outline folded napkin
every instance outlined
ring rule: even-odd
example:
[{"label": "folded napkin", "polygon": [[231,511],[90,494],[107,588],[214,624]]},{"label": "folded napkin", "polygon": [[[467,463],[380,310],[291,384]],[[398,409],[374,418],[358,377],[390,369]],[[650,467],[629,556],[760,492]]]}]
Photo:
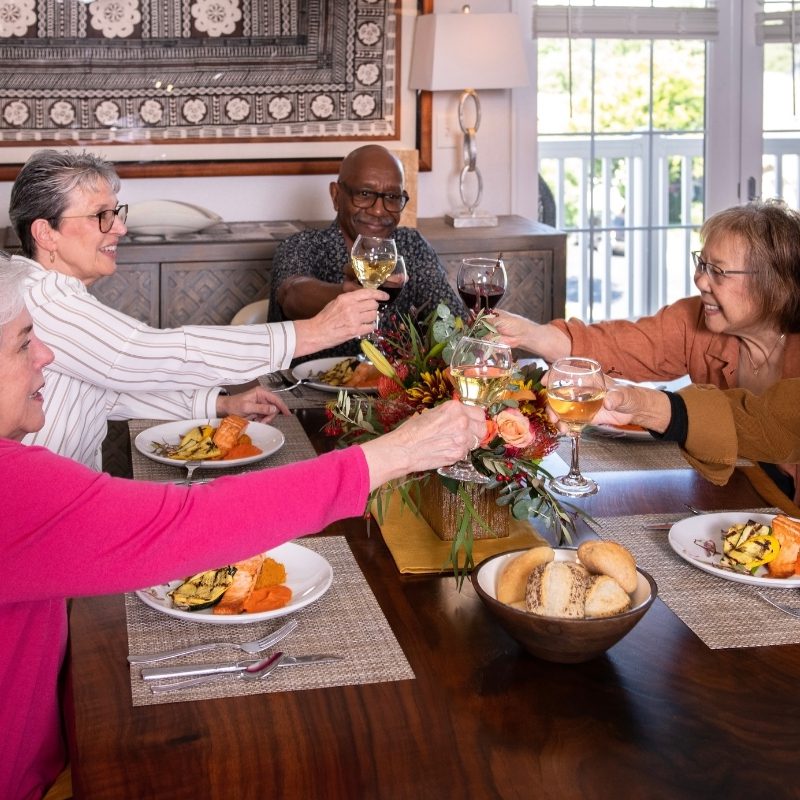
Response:
[{"label": "folded napkin", "polygon": [[[441,540],[422,517],[416,515],[412,509],[402,503],[399,493],[395,492],[386,506],[380,530],[400,572],[406,574],[421,574],[453,571],[449,559],[452,542]],[[500,538],[474,539],[473,554],[475,565],[493,554],[524,548],[547,545],[547,541],[528,522],[512,519],[510,536]],[[373,515],[377,519],[376,507],[373,503]]]}]

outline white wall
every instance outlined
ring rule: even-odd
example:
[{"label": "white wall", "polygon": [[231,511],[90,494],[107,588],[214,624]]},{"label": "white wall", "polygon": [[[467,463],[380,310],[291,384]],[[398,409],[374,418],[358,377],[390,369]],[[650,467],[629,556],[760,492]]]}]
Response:
[{"label": "white wall", "polygon": [[[120,194],[120,202],[132,203],[148,199],[182,200],[206,207],[228,221],[286,219],[326,219],[333,216],[327,189],[332,175],[312,176],[272,176],[150,179],[125,179]],[[481,208],[499,214],[516,213],[535,218],[535,92],[532,88],[509,91],[481,91],[482,120],[477,137],[478,166],[483,176],[484,192]],[[460,170],[461,145],[457,119],[458,93],[436,93],[433,105],[433,171],[420,173],[418,191],[418,215],[422,217],[440,216],[459,205],[458,176]],[[415,0],[403,0],[401,104],[403,130],[413,131],[413,92],[406,89],[416,4]],[[474,14],[515,10],[523,20],[525,46],[533,52],[527,6],[519,1],[479,0],[470,4]],[[11,183],[0,181],[0,226],[9,225],[8,211]],[[330,146],[305,143],[292,146],[304,155],[331,154]],[[463,4],[460,0],[435,0],[436,13],[458,12]],[[113,160],[113,150],[104,154]],[[456,132],[450,138],[447,129]]]}]

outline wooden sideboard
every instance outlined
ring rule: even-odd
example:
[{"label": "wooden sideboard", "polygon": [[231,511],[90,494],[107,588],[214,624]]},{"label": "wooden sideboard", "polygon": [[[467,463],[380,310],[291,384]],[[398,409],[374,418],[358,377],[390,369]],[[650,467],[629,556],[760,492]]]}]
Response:
[{"label": "wooden sideboard", "polygon": [[[125,237],[119,244],[117,274],[97,282],[90,290],[103,302],[155,327],[175,327],[187,324],[228,324],[236,312],[249,302],[269,296],[272,258],[281,240],[304,228],[330,224],[326,222],[223,222],[199,233],[168,237]],[[462,257],[503,254],[509,277],[509,290],[502,307],[542,322],[564,315],[566,283],[565,234],[543,224],[515,216],[503,216],[497,227],[456,229],[446,225],[442,218],[420,219],[417,227],[436,250],[446,267],[453,287]],[[6,229],[5,248],[14,250],[14,234]]]}]

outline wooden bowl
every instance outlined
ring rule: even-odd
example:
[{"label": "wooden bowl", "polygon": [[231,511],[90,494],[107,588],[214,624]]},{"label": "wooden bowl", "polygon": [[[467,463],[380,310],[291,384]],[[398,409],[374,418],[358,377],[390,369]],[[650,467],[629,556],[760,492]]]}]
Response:
[{"label": "wooden bowl", "polygon": [[[628,611],[608,617],[580,619],[566,619],[535,615],[512,607],[497,600],[495,590],[497,578],[506,562],[523,551],[519,550],[492,556],[480,563],[473,571],[471,579],[476,591],[486,606],[506,631],[534,656],[545,660],[562,663],[577,663],[587,661],[600,655],[619,641],[637,624],[653,603],[657,595],[657,585],[648,573],[638,568],[638,585],[632,596],[632,607]],[[555,558],[560,560],[578,561],[575,548],[557,548]]]}]

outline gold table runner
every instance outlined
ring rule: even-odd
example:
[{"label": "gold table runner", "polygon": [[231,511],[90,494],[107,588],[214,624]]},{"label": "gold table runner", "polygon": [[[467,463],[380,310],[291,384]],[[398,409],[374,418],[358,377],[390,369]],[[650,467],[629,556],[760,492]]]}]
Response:
[{"label": "gold table runner", "polygon": [[[272,649],[253,657],[237,649],[216,648],[210,651],[160,662],[158,666],[226,661],[255,658],[280,650],[290,655],[329,653],[344,656],[342,661],[293,667],[279,668],[263,681],[245,681],[227,674],[203,685],[162,694],[153,694],[141,677],[141,667],[154,665],[131,665],[131,689],[133,706],[179,702],[246,695],[414,679],[415,675],[378,604],[345,539],[338,537],[305,537],[295,542],[322,555],[332,565],[334,576],[332,586],[319,600],[291,615],[300,624],[296,630]],[[125,596],[129,649],[130,654],[162,651],[188,645],[216,641],[251,641],[275,630],[288,620],[288,616],[250,624],[216,625],[191,622],[154,611],[131,593]]]},{"label": "gold table runner", "polygon": [[[391,553],[399,572],[406,574],[418,574],[452,572],[452,566],[448,564],[452,542],[439,539],[427,522],[401,503],[399,496],[396,492],[387,505],[380,530],[386,544]],[[522,548],[529,548],[547,543],[530,524],[517,520],[512,520],[510,536],[502,538],[475,539],[473,547],[473,554],[475,564],[494,554]]]},{"label": "gold table runner", "polygon": [[[600,538],[617,541],[632,552],[639,566],[651,574],[658,586],[658,596],[710,649],[769,646],[800,643],[800,619],[795,619],[770,606],[756,594],[757,587],[727,580],[701,570],[680,558],[668,544],[668,531],[646,531],[643,527],[647,522],[677,521],[685,517],[685,513],[673,515],[660,514],[605,518],[598,519],[595,529]],[[769,588],[769,596],[777,602],[796,604],[798,590]],[[776,513],[775,509],[751,509],[760,513]]]},{"label": "gold table runner", "polygon": [[[292,463],[316,457],[316,451],[296,416],[279,415],[270,424],[284,434],[285,443],[278,451],[264,459],[242,466],[221,469],[200,467],[195,471],[193,479],[210,478],[259,470]],[[136,448],[134,442],[136,437],[140,432],[156,425],[162,424],[164,420],[130,420],[129,425],[133,475],[134,479],[157,481],[181,480],[187,474],[183,464],[170,465],[155,461],[141,454]]]}]

